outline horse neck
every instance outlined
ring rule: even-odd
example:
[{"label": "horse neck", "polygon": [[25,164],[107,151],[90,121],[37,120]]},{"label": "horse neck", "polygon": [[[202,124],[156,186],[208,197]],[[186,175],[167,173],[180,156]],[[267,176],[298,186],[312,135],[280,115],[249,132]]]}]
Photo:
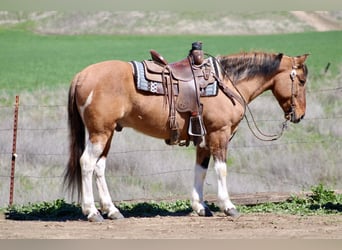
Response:
[{"label": "horse neck", "polygon": [[256,76],[256,77],[249,79],[245,79],[240,81],[235,84],[240,93],[243,97],[247,103],[249,103],[257,97],[266,91],[271,89],[273,84],[273,79],[268,76]]},{"label": "horse neck", "polygon": [[220,57],[219,60],[225,72],[233,82],[234,86],[235,85],[248,103],[267,90],[271,89],[274,82],[273,78],[278,74],[280,69],[279,67],[282,60],[283,54],[275,54],[259,52],[251,52],[249,53],[241,53],[233,55]]}]

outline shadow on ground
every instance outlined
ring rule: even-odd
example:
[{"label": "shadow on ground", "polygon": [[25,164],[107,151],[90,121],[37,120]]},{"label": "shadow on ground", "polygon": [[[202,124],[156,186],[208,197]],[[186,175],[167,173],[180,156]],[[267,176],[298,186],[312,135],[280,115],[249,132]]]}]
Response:
[{"label": "shadow on ground", "polygon": [[[5,218],[12,220],[20,220],[43,221],[64,221],[87,220],[87,219],[82,213],[81,205],[75,204],[68,204],[62,200],[51,206],[50,203],[38,204],[34,204],[34,207],[26,206],[14,206],[8,207],[5,213]],[[167,216],[186,216],[190,214],[192,210],[189,202],[185,203],[181,207],[173,208],[168,207],[162,208],[161,204],[143,202],[141,203],[131,204],[125,203],[118,206],[119,210],[126,218],[133,217],[144,217]],[[211,207],[214,211],[218,209]],[[103,218],[107,218],[105,214]]]},{"label": "shadow on ground", "polygon": [[[83,214],[80,205],[75,203],[71,204],[64,202],[64,200],[58,200],[51,203],[44,202],[37,204],[31,204],[24,206],[11,206],[7,208],[4,214],[6,219],[13,220],[19,220],[23,221],[27,220],[34,221],[86,221],[87,219]],[[187,216],[193,212],[189,201],[178,201],[174,203],[165,203],[145,202],[130,204],[132,203],[121,203],[117,206],[125,218],[136,217],[176,216]],[[305,206],[308,211],[312,211],[314,215],[317,212],[325,214],[334,214],[342,212],[342,203],[323,202],[319,204],[308,204]],[[206,203],[211,212],[218,212],[219,208],[212,203],[210,204]],[[258,205],[251,205],[257,208]],[[105,220],[107,218],[105,214],[104,216]]]}]

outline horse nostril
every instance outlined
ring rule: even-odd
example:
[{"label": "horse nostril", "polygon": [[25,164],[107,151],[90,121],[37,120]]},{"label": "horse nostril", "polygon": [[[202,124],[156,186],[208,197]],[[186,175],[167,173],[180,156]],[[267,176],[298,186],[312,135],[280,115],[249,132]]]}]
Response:
[{"label": "horse nostril", "polygon": [[299,118],[302,120],[304,118],[305,114],[304,114]]},{"label": "horse nostril", "polygon": [[295,117],[293,121],[295,123],[298,123],[304,118],[305,114],[303,114],[303,115],[296,119]]}]

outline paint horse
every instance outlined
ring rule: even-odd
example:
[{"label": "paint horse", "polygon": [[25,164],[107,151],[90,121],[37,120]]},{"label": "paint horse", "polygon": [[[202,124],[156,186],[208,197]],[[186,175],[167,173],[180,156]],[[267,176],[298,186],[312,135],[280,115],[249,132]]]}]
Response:
[{"label": "paint horse", "polygon": [[[102,221],[103,217],[95,206],[92,181],[94,175],[99,195],[101,211],[111,219],[120,219],[124,217],[113,203],[105,179],[106,160],[114,133],[127,126],[147,135],[166,140],[170,139],[169,110],[167,106],[162,104],[165,102],[164,96],[151,94],[137,89],[135,82],[135,73],[131,63],[115,60],[102,62],[88,66],[75,76],[69,89],[68,112],[68,118],[70,134],[70,155],[64,178],[65,183],[72,193],[77,192],[82,202],[82,211],[87,217],[89,221]],[[214,162],[214,168],[217,175],[218,193],[218,204],[221,210],[228,216],[238,216],[239,214],[235,206],[231,201],[228,193],[226,180],[227,172],[227,154],[229,142],[244,116],[246,105],[267,90],[271,91],[282,109],[286,120],[297,123],[304,117],[306,108],[306,83],[308,71],[305,62],[308,55],[292,57],[281,54],[258,52],[249,52],[212,58],[218,63],[220,70],[218,77],[220,84],[217,95],[213,97],[201,97],[200,101],[203,105],[202,116],[206,131],[204,143],[196,145],[196,161],[194,169],[194,180],[191,201],[193,210],[200,216],[208,216],[212,215],[203,199],[203,186],[209,163],[211,157]],[[186,141],[190,138],[187,132],[189,121],[188,117],[176,111],[176,119],[179,131],[179,138]],[[226,94],[227,90],[234,94],[235,103]]]}]

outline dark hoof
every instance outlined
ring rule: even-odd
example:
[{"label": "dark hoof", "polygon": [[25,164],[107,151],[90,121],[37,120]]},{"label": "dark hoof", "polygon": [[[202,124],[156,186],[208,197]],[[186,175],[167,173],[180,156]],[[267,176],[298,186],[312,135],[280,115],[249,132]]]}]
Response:
[{"label": "dark hoof", "polygon": [[209,208],[207,207],[204,208],[206,209],[201,209],[198,214],[199,216],[208,217],[212,217],[213,215]]},{"label": "dark hoof", "polygon": [[118,211],[113,213],[109,215],[108,214],[108,218],[113,220],[124,219],[124,216]]},{"label": "dark hoof", "polygon": [[230,217],[236,218],[240,217],[240,213],[236,210],[238,209],[232,208],[230,209],[225,209],[224,212],[227,216],[232,216]]},{"label": "dark hoof", "polygon": [[93,215],[89,217],[88,216],[88,221],[93,222],[103,222],[104,220],[104,219],[100,213],[98,213]]}]

